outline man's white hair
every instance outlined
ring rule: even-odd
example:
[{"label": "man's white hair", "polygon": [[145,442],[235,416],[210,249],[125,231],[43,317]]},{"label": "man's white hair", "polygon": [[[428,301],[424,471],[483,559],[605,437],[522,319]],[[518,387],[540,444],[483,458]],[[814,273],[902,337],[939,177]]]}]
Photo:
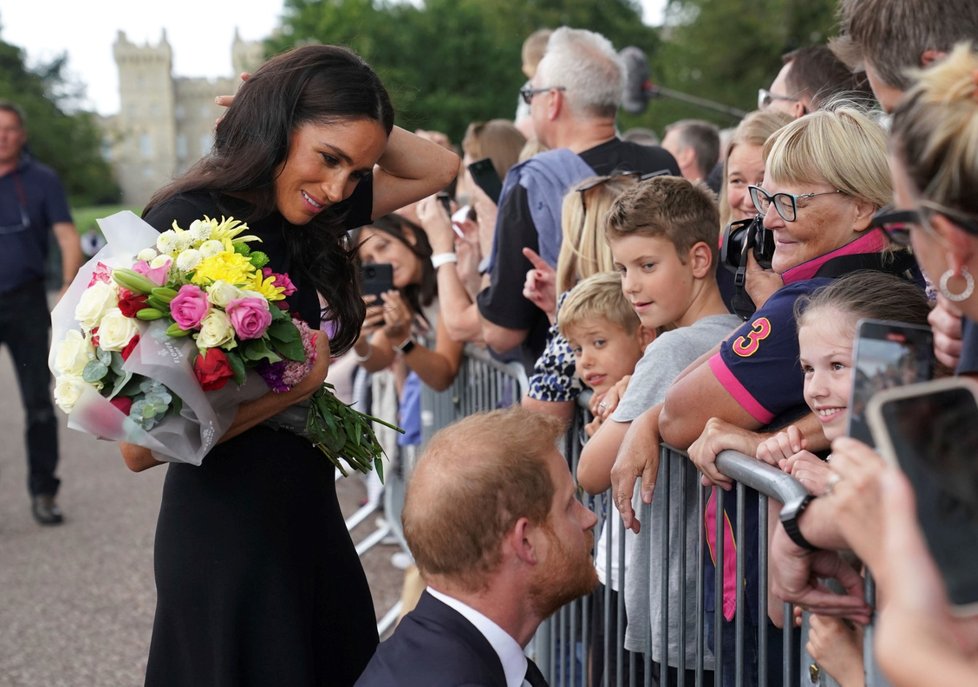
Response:
[{"label": "man's white hair", "polygon": [[538,87],[564,87],[566,100],[572,113],[583,117],[604,116],[614,116],[622,101],[625,79],[625,69],[622,61],[609,40],[600,34],[586,30],[561,27],[552,32],[546,51],[538,67],[535,81]]}]

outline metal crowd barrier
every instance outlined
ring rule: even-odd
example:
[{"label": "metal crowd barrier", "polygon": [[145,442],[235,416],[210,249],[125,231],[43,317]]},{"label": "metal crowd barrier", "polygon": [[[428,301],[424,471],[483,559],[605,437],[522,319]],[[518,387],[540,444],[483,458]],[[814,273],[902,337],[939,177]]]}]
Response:
[{"label": "metal crowd barrier", "polygon": [[[746,552],[745,499],[751,490],[757,494],[756,556],[759,580],[755,602],[758,632],[756,665],[744,654],[748,638],[748,601],[743,583],[737,585],[734,625],[725,628],[719,610],[711,618],[713,638],[733,631],[733,658],[728,657],[722,642],[711,653],[704,600],[707,547],[704,524],[709,487],[697,488],[695,532],[690,532],[682,515],[686,510],[686,487],[700,480],[685,453],[663,445],[660,458],[668,467],[656,487],[655,499],[665,499],[664,508],[669,514],[669,526],[662,528],[660,541],[650,547],[650,555],[659,555],[695,536],[697,558],[679,567],[679,593],[669,590],[670,572],[665,573],[657,593],[662,608],[661,631],[663,642],[653,653],[682,670],[662,670],[652,661],[653,646],[638,654],[624,652],[624,616],[626,543],[618,550],[618,601],[612,609],[610,584],[604,589],[602,626],[604,642],[593,643],[590,628],[593,610],[599,600],[595,594],[569,603],[542,624],[528,649],[553,687],[685,687],[712,685],[719,687],[775,686],[794,687],[833,687],[836,683],[826,674],[811,670],[814,663],[804,652],[805,628],[800,632],[791,630],[792,608],[786,603],[783,612],[789,629],[782,631],[783,666],[774,676],[767,668],[768,497],[787,504],[806,495],[805,489],[790,476],[751,457],[728,450],[718,455],[717,468],[735,481],[737,523],[733,537],[738,544],[737,579],[744,580]],[[468,345],[457,378],[450,389],[440,393],[425,387],[422,394],[422,431],[425,444],[437,430],[472,413],[517,404],[528,387],[524,369],[517,363],[501,363],[483,349]],[[406,553],[400,519],[405,485],[413,468],[412,459],[390,471],[385,488],[384,514]],[[678,623],[678,638],[669,637],[669,612],[675,610],[676,600],[687,597],[687,565],[693,565],[695,612],[693,637],[688,635],[685,623]],[[583,424],[588,418],[583,401],[564,440],[564,453],[574,473],[580,456]],[[592,496],[582,493],[583,502],[600,516],[595,538],[607,516],[623,536],[624,529],[608,493]],[[724,546],[723,518],[719,518],[714,555],[716,571],[723,570]],[[599,652],[605,670],[595,683],[588,678],[593,652]],[[678,504],[669,504],[670,486],[674,479],[680,486]],[[723,574],[716,574],[714,598],[722,598]],[[716,513],[723,512],[723,501],[731,496],[717,489]],[[638,518],[648,524],[650,508],[643,505]],[[611,545],[606,550],[605,570],[611,571]],[[669,652],[669,639],[675,639],[681,653]],[[866,685],[881,685],[869,672]],[[687,646],[696,658],[689,666]],[[734,666],[724,677],[723,664]],[[386,615],[394,620],[398,606]],[[717,669],[707,669],[711,656]]]}]

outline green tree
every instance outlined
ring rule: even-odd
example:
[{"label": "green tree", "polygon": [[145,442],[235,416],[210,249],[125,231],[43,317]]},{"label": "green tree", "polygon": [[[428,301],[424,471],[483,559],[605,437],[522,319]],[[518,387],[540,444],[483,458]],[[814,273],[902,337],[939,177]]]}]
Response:
[{"label": "green tree", "polygon": [[[756,0],[734,2],[730,0],[669,0],[661,48],[651,60],[654,81],[672,89],[711,100],[746,111],[756,109],[756,89],[768,86],[781,67],[781,55],[795,48],[823,43],[834,34],[836,0]],[[698,117],[712,120],[723,126],[733,126],[737,121],[729,116],[667,99],[653,101],[647,120],[652,127],[660,130],[663,125],[683,117]]]},{"label": "green tree", "polygon": [[538,28],[565,25],[587,28],[604,34],[618,47],[636,44],[653,53],[658,44],[656,31],[640,22],[640,7],[632,0],[497,0],[489,4],[483,0],[429,0],[420,6],[376,0],[286,0],[281,31],[266,44],[272,54],[305,41],[344,44],[358,52],[375,68],[390,91],[401,126],[441,130],[458,142],[469,122],[497,117],[512,118],[516,106],[517,90],[525,80],[520,68],[520,51],[524,38]]},{"label": "green tree", "polygon": [[110,167],[101,154],[101,136],[94,113],[81,111],[69,112],[68,108],[79,101],[84,89],[65,77],[66,58],[62,56],[49,63],[27,68],[23,49],[0,40],[0,98],[14,101],[24,110],[27,121],[29,151],[34,157],[53,168],[60,176],[73,205],[84,205],[118,201],[119,191]]}]

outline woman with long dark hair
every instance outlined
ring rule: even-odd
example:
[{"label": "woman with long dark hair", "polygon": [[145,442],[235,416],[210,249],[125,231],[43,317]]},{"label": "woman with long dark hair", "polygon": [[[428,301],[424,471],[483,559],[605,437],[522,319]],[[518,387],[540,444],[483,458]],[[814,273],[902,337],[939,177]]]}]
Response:
[{"label": "woman with long dark hair", "polygon": [[[167,473],[157,531],[155,561],[158,598],[146,685],[352,685],[372,654],[377,641],[374,612],[366,580],[336,501],[333,465],[303,437],[262,423],[315,392],[325,378],[330,358],[352,347],[365,315],[347,231],[448,185],[459,166],[455,154],[393,126],[394,115],[387,92],[372,69],[350,50],[333,46],[304,46],[270,59],[244,83],[217,129],[213,150],[188,172],[155,195],[144,212],[145,221],[163,231],[175,221],[185,228],[196,218],[225,216],[247,221],[276,273],[288,273],[298,290],[287,299],[289,310],[326,335],[317,336],[317,361],[308,376],[287,393],[271,393],[239,407],[232,426],[199,467],[171,463]],[[129,467],[139,470],[157,463],[148,450],[123,443],[122,452]]]}]

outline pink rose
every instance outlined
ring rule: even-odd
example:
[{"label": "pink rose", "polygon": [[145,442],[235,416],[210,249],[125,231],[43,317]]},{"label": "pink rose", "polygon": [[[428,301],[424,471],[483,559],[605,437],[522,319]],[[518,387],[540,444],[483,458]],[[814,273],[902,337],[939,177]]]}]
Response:
[{"label": "pink rose", "polygon": [[272,316],[269,310],[267,301],[262,298],[254,297],[246,297],[229,301],[225,309],[238,338],[242,340],[261,338],[272,321]]},{"label": "pink rose", "polygon": [[186,331],[198,328],[201,322],[207,314],[209,309],[209,303],[207,295],[200,287],[190,284],[181,286],[176,296],[170,302],[170,313],[174,320],[180,328]]}]

